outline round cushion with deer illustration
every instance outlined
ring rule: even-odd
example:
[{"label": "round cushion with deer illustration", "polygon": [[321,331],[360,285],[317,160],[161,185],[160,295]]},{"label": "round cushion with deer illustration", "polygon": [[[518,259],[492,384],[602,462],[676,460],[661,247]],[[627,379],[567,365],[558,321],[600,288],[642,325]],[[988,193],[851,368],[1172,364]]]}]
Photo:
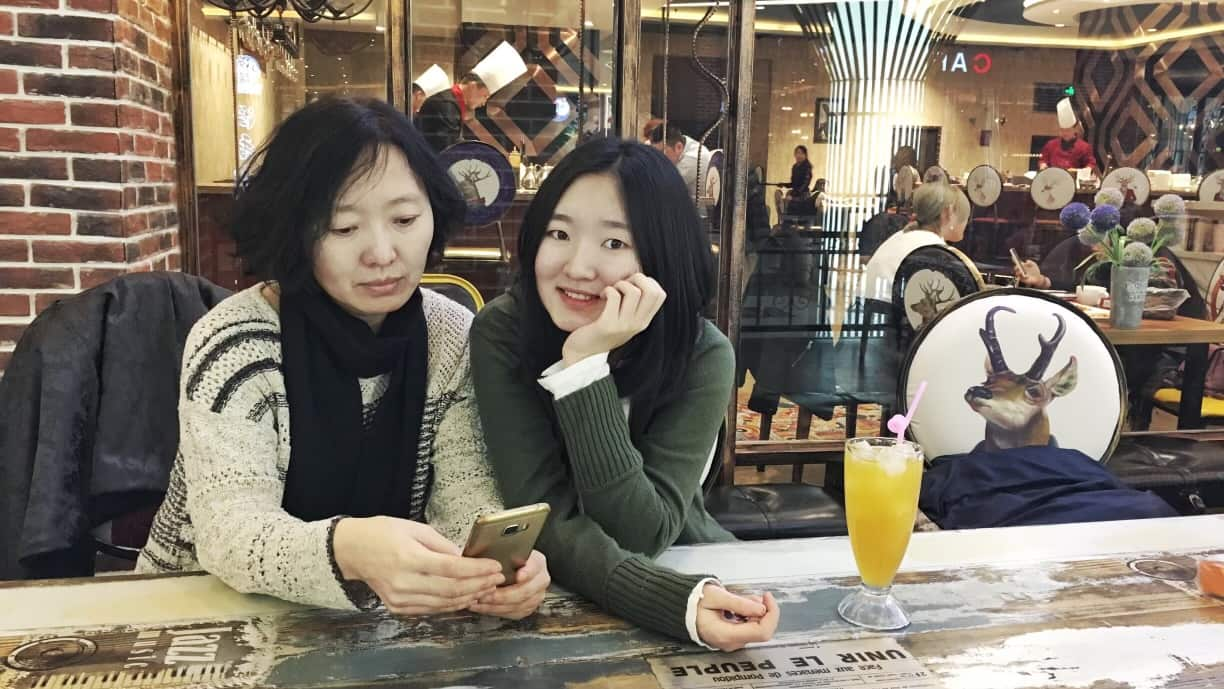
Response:
[{"label": "round cushion with deer illustration", "polygon": [[961,252],[955,248],[941,245],[931,245],[918,248],[908,254],[901,263],[894,278],[892,298],[893,303],[901,305],[902,327],[912,331],[920,330],[940,313],[962,297],[983,289],[983,281],[974,264]]},{"label": "round cushion with deer illustration", "polygon": [[928,380],[927,391],[909,430],[929,458],[970,452],[976,448],[997,449],[1050,444],[1078,450],[1099,461],[1108,457],[1116,443],[1124,416],[1125,382],[1116,352],[1093,322],[1075,307],[1038,292],[1021,288],[993,289],[966,297],[942,313],[919,334],[902,369],[899,388],[909,400],[922,380]]},{"label": "round cushion with deer illustration", "polygon": [[465,141],[454,144],[442,151],[439,156],[441,163],[455,181],[467,204],[465,224],[471,226],[487,225],[501,219],[513,202],[517,188],[514,172],[505,155],[491,145],[478,141]]}]

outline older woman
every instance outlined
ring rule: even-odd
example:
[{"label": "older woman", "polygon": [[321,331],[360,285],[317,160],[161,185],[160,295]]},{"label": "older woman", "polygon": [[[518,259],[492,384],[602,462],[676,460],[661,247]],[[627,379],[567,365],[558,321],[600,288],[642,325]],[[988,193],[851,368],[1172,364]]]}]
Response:
[{"label": "older woman", "polygon": [[549,582],[543,556],[535,552],[508,583],[495,560],[463,558],[457,546],[477,515],[501,509],[501,501],[484,454],[469,374],[467,335],[472,317],[463,307],[418,286],[428,259],[441,253],[448,228],[462,219],[463,200],[420,134],[393,107],[378,101],[324,100],[308,105],[286,119],[238,183],[233,229],[239,253],[251,269],[270,279],[230,297],[196,323],[185,345],[179,409],[180,447],[167,494],[137,568],[148,573],[206,569],[239,591],[263,593],[312,605],[365,608],[380,601],[396,614],[430,614],[466,609],[513,619],[535,611]]}]

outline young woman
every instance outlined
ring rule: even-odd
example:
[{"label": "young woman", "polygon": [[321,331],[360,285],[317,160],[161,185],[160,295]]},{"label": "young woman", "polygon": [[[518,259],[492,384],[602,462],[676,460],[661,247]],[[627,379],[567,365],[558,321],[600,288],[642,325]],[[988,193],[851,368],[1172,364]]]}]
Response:
[{"label": "young woman", "polygon": [[964,192],[958,188],[942,183],[927,183],[918,188],[913,197],[913,211],[915,220],[885,240],[872,255],[865,269],[863,296],[884,301],[891,301],[893,281],[902,261],[915,249],[925,246],[959,241],[963,239],[970,212],[970,204]]},{"label": "young woman", "polygon": [[652,559],[672,544],[733,540],[704,509],[701,482],[710,467],[733,384],[735,356],[727,339],[700,315],[714,289],[712,255],[681,177],[662,154],[644,144],[606,139],[583,144],[566,157],[549,176],[526,213],[519,241],[520,274],[512,290],[484,307],[472,328],[472,365],[478,405],[495,473],[509,505],[547,501],[553,509],[538,543],[560,583],[635,624],[728,651],[771,638],[780,614],[772,597],[733,596],[709,577],[682,574],[657,566]]},{"label": "young woman", "polygon": [[464,609],[516,619],[533,613],[549,582],[543,556],[535,552],[506,588],[496,561],[461,557],[458,547],[476,516],[500,509],[501,501],[485,458],[471,388],[466,342],[471,316],[462,306],[418,286],[428,258],[441,254],[449,228],[463,218],[463,200],[423,139],[402,114],[380,101],[324,100],[308,105],[285,120],[239,181],[232,230],[246,265],[271,280],[231,296],[196,323],[186,343],[181,375],[180,446],[167,494],[137,566],[143,572],[207,570],[240,591],[263,593],[312,605],[365,608],[380,601],[396,614],[430,614]]}]

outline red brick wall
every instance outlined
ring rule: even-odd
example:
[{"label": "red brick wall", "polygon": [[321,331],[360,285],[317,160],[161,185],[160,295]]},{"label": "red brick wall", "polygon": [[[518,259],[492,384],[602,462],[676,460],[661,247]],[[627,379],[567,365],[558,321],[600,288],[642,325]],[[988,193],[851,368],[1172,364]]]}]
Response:
[{"label": "red brick wall", "polygon": [[48,304],[127,272],[179,268],[173,122],[171,26],[169,0],[0,0],[0,372],[27,323]]}]

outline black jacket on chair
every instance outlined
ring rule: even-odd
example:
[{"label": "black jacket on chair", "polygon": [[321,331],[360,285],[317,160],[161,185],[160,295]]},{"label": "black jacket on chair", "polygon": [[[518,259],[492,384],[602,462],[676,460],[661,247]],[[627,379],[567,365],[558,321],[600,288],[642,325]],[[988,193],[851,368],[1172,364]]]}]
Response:
[{"label": "black jacket on chair", "polygon": [[230,293],[198,277],[170,272],[128,274],[47,307],[25,331],[0,382],[0,580],[92,575],[93,569],[92,528],[128,511],[157,505],[165,491],[178,444],[177,408],[180,366],[184,342],[195,321]]}]

